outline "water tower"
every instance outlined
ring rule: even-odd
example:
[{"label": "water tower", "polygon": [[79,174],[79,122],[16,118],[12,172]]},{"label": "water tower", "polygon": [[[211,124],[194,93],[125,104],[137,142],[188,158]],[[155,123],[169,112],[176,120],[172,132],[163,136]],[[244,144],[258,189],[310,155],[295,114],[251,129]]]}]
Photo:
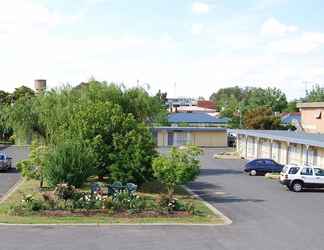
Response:
[{"label": "water tower", "polygon": [[35,90],[39,93],[44,92],[46,89],[46,80],[42,79],[39,79],[35,80]]}]

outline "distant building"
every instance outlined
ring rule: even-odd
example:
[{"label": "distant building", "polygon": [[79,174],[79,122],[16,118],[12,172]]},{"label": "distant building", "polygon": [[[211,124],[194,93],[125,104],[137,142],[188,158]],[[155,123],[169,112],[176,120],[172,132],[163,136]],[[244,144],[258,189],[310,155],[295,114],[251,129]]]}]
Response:
[{"label": "distant building", "polygon": [[225,128],[205,127],[153,127],[153,133],[158,147],[164,147],[179,146],[191,144],[201,147],[227,147],[227,132]]},{"label": "distant building", "polygon": [[298,112],[294,112],[296,113],[287,113],[282,115],[281,117],[281,121],[282,125],[288,126],[290,125],[294,126],[297,130],[302,131],[301,122],[301,114]]},{"label": "distant building", "polygon": [[209,109],[214,110],[216,110],[216,106],[214,102],[213,101],[203,100],[198,100],[197,105],[197,107]]},{"label": "distant building", "polygon": [[324,102],[312,102],[310,103],[298,103],[297,106],[300,110],[301,114],[301,125],[303,129],[305,132],[314,133],[324,133]]},{"label": "distant building", "polygon": [[173,127],[178,126],[199,127],[226,127],[229,121],[229,119],[224,117],[215,117],[205,113],[199,112],[195,113],[173,113],[168,115],[168,121]]},{"label": "distant building", "polygon": [[191,98],[188,98],[182,97],[184,98],[167,98],[166,103],[169,106],[194,106],[198,103],[197,102],[195,99]]},{"label": "distant building", "polygon": [[192,113],[196,112],[211,113],[216,113],[216,110],[215,109],[211,109],[197,106],[180,106],[175,110],[174,108],[173,112],[183,112]]}]

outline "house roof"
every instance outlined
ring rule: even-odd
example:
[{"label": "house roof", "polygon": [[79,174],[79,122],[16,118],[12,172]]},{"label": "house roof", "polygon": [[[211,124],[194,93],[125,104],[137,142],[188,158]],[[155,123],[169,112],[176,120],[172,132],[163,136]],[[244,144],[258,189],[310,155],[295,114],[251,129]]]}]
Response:
[{"label": "house roof", "polygon": [[224,117],[222,118],[213,117],[213,116],[203,113],[174,113],[168,115],[168,119],[169,123],[209,123],[220,124],[224,124],[228,123],[229,119]]},{"label": "house roof", "polygon": [[154,127],[153,130],[157,131],[161,131],[161,130],[165,131],[180,132],[185,131],[189,132],[196,131],[222,131],[226,132],[227,130],[226,128],[212,127]]},{"label": "house roof", "polygon": [[308,103],[297,103],[297,107],[300,108],[323,108],[324,106],[324,102],[310,102]]},{"label": "house roof", "polygon": [[283,116],[282,115],[281,122],[284,124],[290,124],[294,122],[294,121],[301,122],[301,115],[299,114],[287,114]]},{"label": "house roof", "polygon": [[205,108],[196,106],[181,106],[177,108],[178,112],[216,112],[216,110],[214,109]]},{"label": "house roof", "polygon": [[324,147],[324,134],[309,133],[301,132],[290,131],[280,130],[231,130],[228,132],[233,132],[237,134],[244,135],[254,136],[257,137],[270,139],[289,142],[292,143],[303,144],[311,146],[322,147]]},{"label": "house roof", "polygon": [[216,107],[214,102],[213,101],[203,100],[198,100],[197,105],[198,107],[210,109],[215,109]]}]

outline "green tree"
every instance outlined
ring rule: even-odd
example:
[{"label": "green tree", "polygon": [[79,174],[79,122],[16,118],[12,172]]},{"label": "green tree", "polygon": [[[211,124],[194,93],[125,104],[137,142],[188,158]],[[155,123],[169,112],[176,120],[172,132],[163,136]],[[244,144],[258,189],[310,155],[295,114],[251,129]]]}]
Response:
[{"label": "green tree", "polygon": [[38,118],[38,114],[35,110],[36,103],[37,99],[33,98],[32,99],[27,96],[23,96],[16,100],[16,102],[9,106],[4,110],[6,117],[6,121],[7,127],[11,127],[14,131],[14,133],[19,143],[20,142],[27,143],[31,142],[32,136],[34,132],[43,135],[43,129],[41,129]]},{"label": "green tree", "polygon": [[245,94],[246,90],[237,86],[234,87],[222,88],[217,91],[210,96],[210,100],[214,102],[218,110],[227,113],[229,113],[232,108],[233,110],[233,105],[232,101],[235,101],[237,105],[240,101],[242,101],[245,96]]},{"label": "green tree", "polygon": [[283,111],[291,113],[296,112],[300,111],[299,110],[297,107],[297,100],[291,100],[293,101],[289,101],[287,105],[287,108]]},{"label": "green tree", "polygon": [[30,98],[35,96],[35,92],[30,88],[25,86],[22,86],[18,88],[15,88],[14,92],[11,94],[11,98],[12,102],[15,102],[21,98]]},{"label": "green tree", "polygon": [[17,163],[17,168],[19,172],[20,172],[22,176],[28,179],[32,179],[39,180],[40,182],[40,186],[42,189],[43,185],[43,171],[44,159],[47,152],[47,147],[44,145],[39,144],[37,141],[34,141],[31,147],[30,153],[29,155],[29,159],[25,160],[23,160]]},{"label": "green tree", "polygon": [[282,129],[280,117],[274,116],[271,108],[264,107],[260,106],[262,107],[258,107],[246,112],[244,115],[244,124],[245,128],[250,129],[260,129],[267,130]]},{"label": "green tree", "polygon": [[286,95],[280,90],[276,88],[271,88],[269,87],[264,89],[262,88],[251,88],[247,91],[246,96],[243,101],[243,112],[247,110],[250,110],[259,107],[266,107],[271,108],[273,112],[281,112],[287,108],[287,102]]},{"label": "green tree", "polygon": [[307,90],[306,93],[306,95],[304,99],[305,102],[323,102],[324,100],[324,88],[317,84],[317,85],[312,86],[311,90]]},{"label": "green tree", "polygon": [[[82,140],[95,154],[96,158],[93,165],[96,175],[102,177],[107,176],[111,180],[132,181],[140,184],[152,177],[152,161],[156,154],[155,147],[149,127],[152,112],[147,109],[160,110],[161,105],[159,101],[155,103],[156,99],[138,90],[131,91],[113,84],[94,82],[77,88],[73,88],[69,86],[49,91],[34,98],[20,98],[9,109],[11,125],[15,128],[15,132],[19,131],[23,134],[36,134],[43,139],[44,143],[50,148],[49,153],[48,169],[53,169],[55,164],[59,164],[58,154],[71,150],[79,150],[74,144]],[[46,178],[54,178],[54,174],[47,174]],[[64,168],[70,160],[66,158]],[[49,158],[53,153],[55,158]],[[63,172],[60,166],[58,171]],[[69,145],[65,144],[69,141]]]},{"label": "green tree", "polygon": [[1,107],[3,105],[9,105],[11,102],[11,98],[10,93],[0,90],[0,103]]},{"label": "green tree", "polygon": [[154,159],[153,163],[153,167],[154,175],[161,183],[165,184],[168,192],[169,199],[173,198],[175,187],[178,185],[183,185],[189,182],[194,180],[199,175],[200,169],[200,162],[199,157],[202,151],[198,147],[194,146],[186,146],[177,150],[174,146],[168,154],[160,156]]}]

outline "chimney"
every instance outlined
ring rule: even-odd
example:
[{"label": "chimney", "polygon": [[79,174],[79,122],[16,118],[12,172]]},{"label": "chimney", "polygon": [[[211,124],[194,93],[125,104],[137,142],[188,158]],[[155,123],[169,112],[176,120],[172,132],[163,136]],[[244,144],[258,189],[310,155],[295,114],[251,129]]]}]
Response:
[{"label": "chimney", "polygon": [[39,93],[44,92],[46,89],[46,80],[42,79],[39,79],[35,80],[35,90]]}]

